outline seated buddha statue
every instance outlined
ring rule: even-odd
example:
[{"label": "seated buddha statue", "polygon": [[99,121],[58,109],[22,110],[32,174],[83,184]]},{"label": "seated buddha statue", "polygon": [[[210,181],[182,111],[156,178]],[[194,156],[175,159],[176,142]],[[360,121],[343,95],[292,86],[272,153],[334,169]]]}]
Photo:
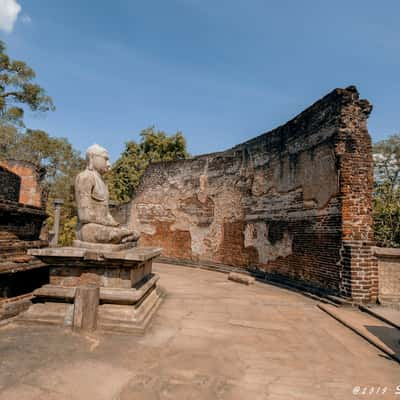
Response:
[{"label": "seated buddha statue", "polygon": [[77,239],[85,242],[117,244],[137,241],[139,236],[136,232],[120,225],[109,212],[109,191],[102,177],[110,168],[109,156],[107,150],[95,143],[86,150],[86,159],[87,165],[86,169],[77,175],[75,182],[75,195],[78,211],[78,216]]}]

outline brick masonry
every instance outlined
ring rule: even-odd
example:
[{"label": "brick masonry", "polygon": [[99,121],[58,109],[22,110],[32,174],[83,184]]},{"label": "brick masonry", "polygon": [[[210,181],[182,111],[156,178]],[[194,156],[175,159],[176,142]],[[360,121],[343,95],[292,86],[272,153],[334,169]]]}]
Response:
[{"label": "brick masonry", "polygon": [[377,296],[378,284],[377,263],[372,250],[373,240],[371,202],[373,167],[370,137],[365,124],[372,107],[366,100],[360,100],[355,86],[344,89],[336,89],[284,125],[224,152],[202,155],[188,160],[153,164],[146,171],[136,194],[131,203],[124,206],[119,212],[128,215],[130,225],[141,232],[141,245],[163,246],[165,257],[182,262],[224,265],[255,270],[270,277],[301,283],[362,302],[373,301]]},{"label": "brick masonry", "polygon": [[0,200],[3,200],[17,202],[19,201],[19,197],[21,182],[21,178],[16,174],[1,166],[0,167]]},{"label": "brick masonry", "polygon": [[[46,194],[43,188],[42,183],[45,173],[44,169],[38,167],[30,162],[14,160],[0,160],[0,167],[13,173],[19,177],[20,181],[19,199],[17,201],[22,204],[38,207],[42,207],[46,200]],[[8,187],[10,188],[14,186],[13,185]]]},{"label": "brick masonry", "polygon": [[[0,165],[0,181],[1,185],[0,198],[0,319],[12,316],[24,309],[27,304],[27,294],[48,281],[48,269],[42,262],[27,254],[28,249],[46,246],[47,242],[43,241],[39,238],[43,221],[46,219],[47,215],[44,209],[44,197],[41,185],[42,171],[31,164],[23,161],[9,160],[1,160]],[[15,299],[16,303],[11,300]]]}]

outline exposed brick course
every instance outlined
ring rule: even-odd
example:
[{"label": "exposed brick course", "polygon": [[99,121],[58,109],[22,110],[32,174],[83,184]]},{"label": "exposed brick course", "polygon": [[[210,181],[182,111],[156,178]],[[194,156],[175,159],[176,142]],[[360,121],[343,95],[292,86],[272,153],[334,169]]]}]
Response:
[{"label": "exposed brick course", "polygon": [[17,201],[22,204],[38,207],[42,207],[46,200],[46,194],[41,184],[44,177],[44,170],[29,162],[16,160],[0,160],[0,166],[9,171],[17,175],[20,179],[19,199]]},{"label": "exposed brick course", "polygon": [[19,201],[19,195],[21,183],[21,178],[16,174],[3,167],[0,166],[0,200],[3,200],[17,202]]}]

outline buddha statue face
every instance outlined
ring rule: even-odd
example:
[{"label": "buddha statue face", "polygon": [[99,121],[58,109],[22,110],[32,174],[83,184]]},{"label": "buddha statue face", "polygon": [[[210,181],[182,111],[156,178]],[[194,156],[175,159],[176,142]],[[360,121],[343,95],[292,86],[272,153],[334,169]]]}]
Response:
[{"label": "buddha statue face", "polygon": [[102,175],[107,172],[110,168],[109,155],[106,149],[96,144],[88,148],[86,154],[86,158],[89,170],[95,170]]}]

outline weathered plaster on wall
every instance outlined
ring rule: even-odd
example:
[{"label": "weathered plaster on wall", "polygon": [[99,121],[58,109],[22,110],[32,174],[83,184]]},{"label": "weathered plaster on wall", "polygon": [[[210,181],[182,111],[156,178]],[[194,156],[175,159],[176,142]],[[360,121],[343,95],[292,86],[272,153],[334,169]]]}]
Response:
[{"label": "weathered plaster on wall", "polygon": [[233,188],[225,187],[208,189],[208,177],[203,174],[198,177],[198,182],[186,186],[182,184],[185,176],[181,175],[181,179],[165,180],[157,190],[151,190],[144,195],[140,193],[131,212],[131,217],[129,221],[130,226],[149,235],[154,235],[156,231],[154,221],[169,222],[171,231],[186,231],[190,232],[191,243],[190,250],[194,259],[199,259],[203,256],[210,260],[217,251],[222,239],[222,225],[224,221],[232,221],[242,217],[240,211],[240,198]]},{"label": "weathered plaster on wall", "polygon": [[246,225],[244,236],[245,237],[244,244],[245,247],[253,247],[257,249],[259,263],[264,264],[275,260],[279,257],[285,257],[292,254],[292,239],[288,231],[285,231],[280,239],[273,243],[268,240],[268,227],[266,223],[262,222],[255,223],[250,223]]}]

